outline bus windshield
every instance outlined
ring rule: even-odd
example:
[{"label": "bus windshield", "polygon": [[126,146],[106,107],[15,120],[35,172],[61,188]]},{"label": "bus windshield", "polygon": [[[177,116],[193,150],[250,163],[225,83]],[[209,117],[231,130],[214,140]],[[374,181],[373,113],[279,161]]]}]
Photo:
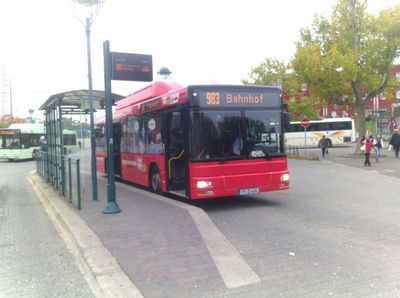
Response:
[{"label": "bus windshield", "polygon": [[245,111],[193,111],[191,114],[191,127],[190,154],[191,160],[202,161],[208,161],[240,159],[268,158],[275,153],[281,152],[280,143],[281,130],[280,127],[280,111],[247,110]]},{"label": "bus windshield", "polygon": [[0,141],[1,149],[17,149],[21,148],[20,145],[20,136],[19,131],[8,130],[3,133],[4,132],[0,132]]}]

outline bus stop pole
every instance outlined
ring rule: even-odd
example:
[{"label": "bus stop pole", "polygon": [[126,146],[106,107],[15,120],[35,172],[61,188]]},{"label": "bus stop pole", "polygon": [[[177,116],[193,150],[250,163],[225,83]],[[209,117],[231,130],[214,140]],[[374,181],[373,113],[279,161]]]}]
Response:
[{"label": "bus stop pole", "polygon": [[110,214],[117,213],[121,211],[116,201],[115,184],[114,154],[113,126],[112,113],[112,105],[111,80],[111,65],[109,41],[105,41],[103,45],[104,59],[105,92],[106,128],[107,152],[107,203],[104,209],[103,208],[103,213]]},{"label": "bus stop pole", "polygon": [[304,127],[304,142],[305,152],[304,150],[305,154],[305,158],[307,158],[307,148],[306,137],[307,127]]}]

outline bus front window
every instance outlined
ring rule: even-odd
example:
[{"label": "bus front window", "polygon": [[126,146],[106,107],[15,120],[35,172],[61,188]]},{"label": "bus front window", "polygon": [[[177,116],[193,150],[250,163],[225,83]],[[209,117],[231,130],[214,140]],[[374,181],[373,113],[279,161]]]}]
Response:
[{"label": "bus front window", "polygon": [[191,160],[197,160],[206,161],[211,160],[215,161],[218,160],[236,158],[234,159],[241,158],[233,153],[234,140],[240,136],[240,111],[203,111],[201,112],[192,112],[191,117],[191,130],[190,153]]},{"label": "bus front window", "polygon": [[244,113],[239,111],[200,111],[192,112],[191,117],[191,123],[190,156],[191,160],[200,161],[223,161],[237,159],[269,158],[280,151],[281,126],[280,121],[280,113],[277,111],[267,111],[245,111]]},{"label": "bus front window", "polygon": [[3,148],[6,149],[19,149],[20,147],[20,140],[19,135],[5,135],[7,136],[3,136]]},{"label": "bus front window", "polygon": [[246,135],[246,146],[248,158],[266,157],[267,155],[280,152],[280,135],[281,137],[280,113],[276,111],[245,111]]}]

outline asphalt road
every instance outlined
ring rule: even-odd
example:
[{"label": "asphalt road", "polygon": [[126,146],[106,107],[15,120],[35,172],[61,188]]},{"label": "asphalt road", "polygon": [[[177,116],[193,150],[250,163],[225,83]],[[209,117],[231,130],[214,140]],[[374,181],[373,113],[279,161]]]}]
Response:
[{"label": "asphalt road", "polygon": [[1,191],[0,199],[0,297],[22,297],[94,297],[76,265],[74,256],[68,251],[63,241],[58,234],[26,178],[29,172],[35,168],[35,161],[23,161],[19,162],[0,162],[0,187]]},{"label": "asphalt road", "polygon": [[[359,297],[400,297],[400,255],[397,250],[400,245],[400,197],[399,178],[391,177],[370,169],[358,168],[330,162],[290,160],[291,186],[289,191],[264,194],[232,200],[209,201],[196,205],[204,209],[218,227],[242,255],[248,263],[264,282],[253,288],[252,293],[258,297],[323,297],[327,296],[342,297],[348,296]],[[237,291],[239,295],[244,297],[246,293]]]}]

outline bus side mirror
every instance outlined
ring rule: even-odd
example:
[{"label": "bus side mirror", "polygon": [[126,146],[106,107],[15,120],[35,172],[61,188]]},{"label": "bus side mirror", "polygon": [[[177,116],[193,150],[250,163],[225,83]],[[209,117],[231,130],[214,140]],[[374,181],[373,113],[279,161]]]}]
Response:
[{"label": "bus side mirror", "polygon": [[283,115],[284,124],[285,130],[288,130],[290,127],[290,114],[288,112],[284,112]]}]

